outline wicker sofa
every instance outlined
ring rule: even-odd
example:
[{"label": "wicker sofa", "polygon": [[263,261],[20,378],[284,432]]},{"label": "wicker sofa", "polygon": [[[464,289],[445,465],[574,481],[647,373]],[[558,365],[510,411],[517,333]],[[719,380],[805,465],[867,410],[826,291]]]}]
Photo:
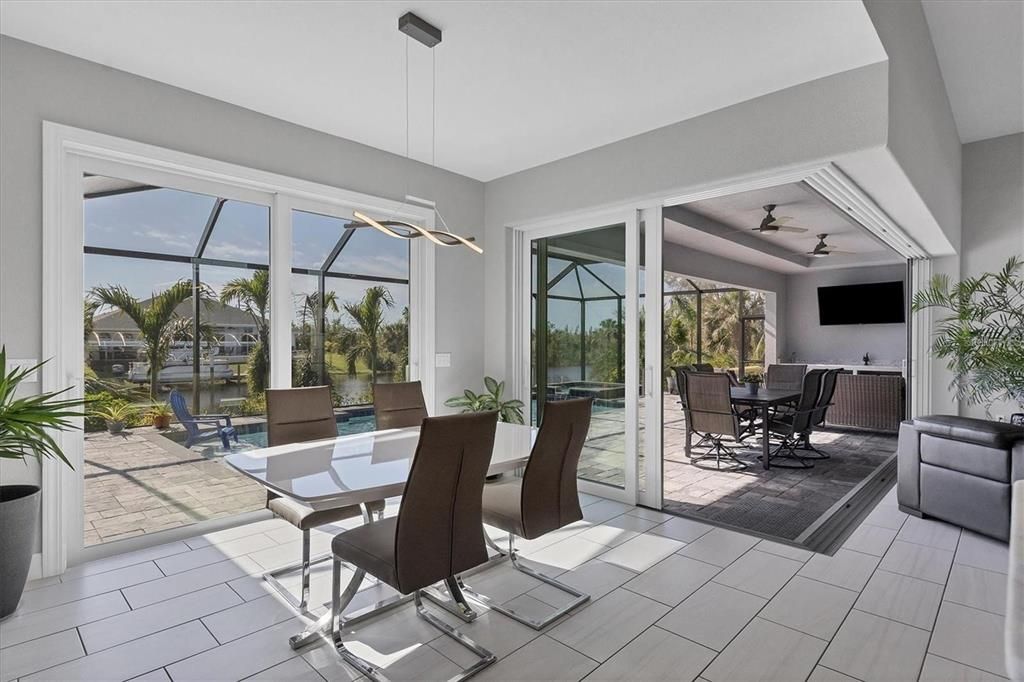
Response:
[{"label": "wicker sofa", "polygon": [[885,432],[898,432],[901,421],[905,418],[906,386],[904,377],[897,375],[879,375],[842,373],[838,375],[832,406],[827,413],[827,420],[830,425],[849,426]]}]

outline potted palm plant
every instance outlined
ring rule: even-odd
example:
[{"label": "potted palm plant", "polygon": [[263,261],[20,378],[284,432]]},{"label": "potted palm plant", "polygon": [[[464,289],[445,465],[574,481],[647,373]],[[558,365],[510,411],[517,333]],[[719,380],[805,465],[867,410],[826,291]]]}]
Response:
[{"label": "potted palm plant", "polygon": [[[42,364],[27,368],[7,367],[5,348],[0,347],[0,459],[24,460],[30,457],[57,459],[71,467],[71,464],[53,437],[51,432],[76,428],[72,420],[85,414],[79,410],[85,402],[79,399],[59,399],[68,389],[18,397],[17,390],[26,379],[37,372]],[[28,574],[39,516],[40,487],[35,485],[0,485],[0,577],[0,619],[10,615],[17,608]]]},{"label": "potted palm plant", "polygon": [[967,403],[983,405],[988,415],[993,402],[1000,400],[1012,401],[1024,408],[1024,259],[1012,256],[1000,271],[967,278],[953,284],[946,275],[934,276],[928,287],[915,295],[912,308],[916,312],[931,308],[943,315],[935,324],[932,347],[934,355],[947,361],[947,366],[955,375],[950,387],[958,399]]}]

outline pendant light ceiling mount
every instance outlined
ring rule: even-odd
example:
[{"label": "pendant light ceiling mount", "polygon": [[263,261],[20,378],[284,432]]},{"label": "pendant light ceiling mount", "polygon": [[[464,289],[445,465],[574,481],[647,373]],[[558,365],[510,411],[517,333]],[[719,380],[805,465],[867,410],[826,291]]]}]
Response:
[{"label": "pendant light ceiling mount", "polygon": [[398,19],[398,27],[401,32],[416,40],[429,48],[433,48],[442,41],[442,31],[412,12],[408,12]]},{"label": "pendant light ceiling mount", "polygon": [[[474,243],[475,237],[463,237],[451,232],[434,201],[406,194],[404,204],[414,204],[431,209],[444,228],[440,230],[431,230],[405,221],[392,219],[377,220],[358,211],[353,214],[357,222],[348,224],[352,228],[360,228],[371,227],[391,237],[409,240],[420,237],[424,237],[438,246],[464,246],[477,253],[482,254],[483,249]],[[401,32],[429,48],[433,48],[442,41],[442,31],[410,11],[398,18],[398,27]],[[409,97],[408,40],[406,46],[406,157],[410,159],[408,150],[409,128]],[[435,146],[436,133],[435,118],[432,113],[432,152],[431,165],[434,166],[433,150]],[[436,82],[432,80],[432,103],[436,98]]]}]

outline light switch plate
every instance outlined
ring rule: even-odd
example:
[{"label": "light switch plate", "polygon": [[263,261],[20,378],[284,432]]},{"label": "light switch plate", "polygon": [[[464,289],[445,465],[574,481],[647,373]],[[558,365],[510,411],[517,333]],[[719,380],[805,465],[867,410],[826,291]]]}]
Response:
[{"label": "light switch plate", "polygon": [[451,367],[451,353],[436,353],[435,358],[435,366],[439,368],[446,368]]},{"label": "light switch plate", "polygon": [[[26,368],[35,366],[39,363],[38,359],[8,359],[9,370],[16,368]],[[39,369],[26,376],[23,382],[26,383],[37,383],[41,381]]]}]

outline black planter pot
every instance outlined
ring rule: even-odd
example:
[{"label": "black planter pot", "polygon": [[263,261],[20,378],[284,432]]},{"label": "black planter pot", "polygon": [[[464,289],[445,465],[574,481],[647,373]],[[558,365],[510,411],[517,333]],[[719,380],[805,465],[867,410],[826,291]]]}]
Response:
[{"label": "black planter pot", "polygon": [[17,608],[28,576],[39,515],[40,499],[40,487],[31,485],[0,485],[0,619],[12,614]]}]

